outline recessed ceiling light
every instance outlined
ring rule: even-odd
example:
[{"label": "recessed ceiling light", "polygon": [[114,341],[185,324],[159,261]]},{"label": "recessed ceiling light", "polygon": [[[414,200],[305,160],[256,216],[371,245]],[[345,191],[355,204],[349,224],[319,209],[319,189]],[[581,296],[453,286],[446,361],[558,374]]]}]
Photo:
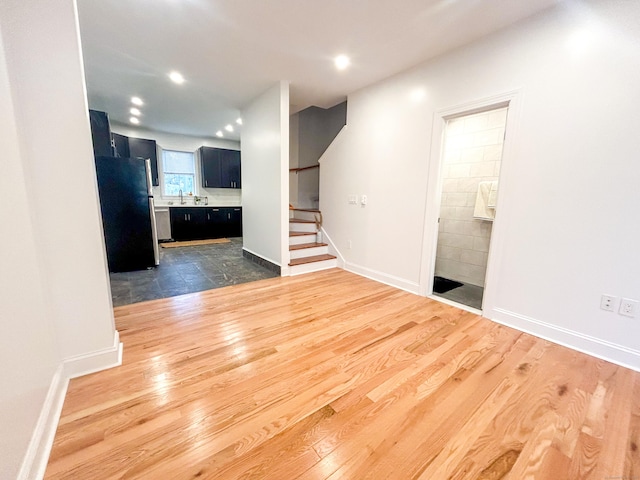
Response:
[{"label": "recessed ceiling light", "polygon": [[347,68],[350,64],[350,58],[345,55],[338,55],[334,60],[335,67],[339,70],[343,70]]},{"label": "recessed ceiling light", "polygon": [[132,115],[139,116],[141,115],[141,111],[137,108],[136,109],[135,107],[130,109],[130,112]]},{"label": "recessed ceiling light", "polygon": [[236,122],[238,125],[242,125],[243,124],[242,119],[243,118],[238,118],[236,121]]},{"label": "recessed ceiling light", "polygon": [[136,124],[136,125],[139,124],[139,119],[136,117],[132,117],[134,116],[130,117],[130,119],[129,119],[131,123]]},{"label": "recessed ceiling light", "polygon": [[234,130],[233,126],[230,124],[229,124],[225,126],[225,130],[229,132],[233,132]]},{"label": "recessed ceiling light", "polygon": [[177,84],[181,84],[185,82],[185,80],[182,74],[176,71],[171,71],[173,72],[169,73],[169,77],[173,82]]},{"label": "recessed ceiling light", "polygon": [[135,105],[142,106],[144,102],[142,100],[140,97],[135,96],[131,98],[131,102]]},{"label": "recessed ceiling light", "polygon": [[216,136],[219,137],[223,137],[223,132],[220,130],[219,129],[216,133]]}]

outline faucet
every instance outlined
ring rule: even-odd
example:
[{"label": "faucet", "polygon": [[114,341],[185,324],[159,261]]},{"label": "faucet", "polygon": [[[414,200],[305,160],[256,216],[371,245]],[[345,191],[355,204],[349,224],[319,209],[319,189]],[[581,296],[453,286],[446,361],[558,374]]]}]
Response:
[{"label": "faucet", "polygon": [[183,193],[182,189],[179,189],[179,195],[180,201],[180,205],[183,205],[187,203],[183,200]]}]

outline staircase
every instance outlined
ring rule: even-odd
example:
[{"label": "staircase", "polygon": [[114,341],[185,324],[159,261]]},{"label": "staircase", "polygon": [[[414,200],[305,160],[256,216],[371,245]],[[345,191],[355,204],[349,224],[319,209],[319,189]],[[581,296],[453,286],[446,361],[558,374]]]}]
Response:
[{"label": "staircase", "polygon": [[289,233],[290,269],[290,275],[296,275],[336,267],[337,263],[336,257],[328,253],[328,245],[325,243],[317,243],[317,229],[316,219],[320,214],[319,210],[296,209],[290,209]]}]

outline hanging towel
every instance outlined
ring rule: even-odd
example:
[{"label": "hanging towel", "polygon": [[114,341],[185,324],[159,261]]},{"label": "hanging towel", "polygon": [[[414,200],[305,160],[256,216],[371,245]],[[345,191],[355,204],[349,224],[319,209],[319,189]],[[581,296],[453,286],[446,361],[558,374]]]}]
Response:
[{"label": "hanging towel", "polygon": [[479,182],[475,205],[473,216],[474,218],[482,220],[493,221],[495,214],[495,209],[488,207],[488,203],[491,186],[491,182]]},{"label": "hanging towel", "polygon": [[495,209],[496,207],[497,201],[497,197],[498,181],[493,181],[489,183],[491,183],[487,204],[487,207]]}]

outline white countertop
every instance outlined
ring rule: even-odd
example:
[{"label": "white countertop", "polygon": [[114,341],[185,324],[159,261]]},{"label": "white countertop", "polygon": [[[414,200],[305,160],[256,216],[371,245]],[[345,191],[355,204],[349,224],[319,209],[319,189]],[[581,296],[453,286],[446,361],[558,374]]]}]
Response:
[{"label": "white countertop", "polygon": [[173,204],[164,203],[159,203],[155,202],[153,206],[157,209],[172,208],[199,208],[203,207],[208,208],[241,208],[241,205],[235,204],[208,203],[208,205],[202,204],[197,204],[189,203],[181,205],[177,201]]}]

